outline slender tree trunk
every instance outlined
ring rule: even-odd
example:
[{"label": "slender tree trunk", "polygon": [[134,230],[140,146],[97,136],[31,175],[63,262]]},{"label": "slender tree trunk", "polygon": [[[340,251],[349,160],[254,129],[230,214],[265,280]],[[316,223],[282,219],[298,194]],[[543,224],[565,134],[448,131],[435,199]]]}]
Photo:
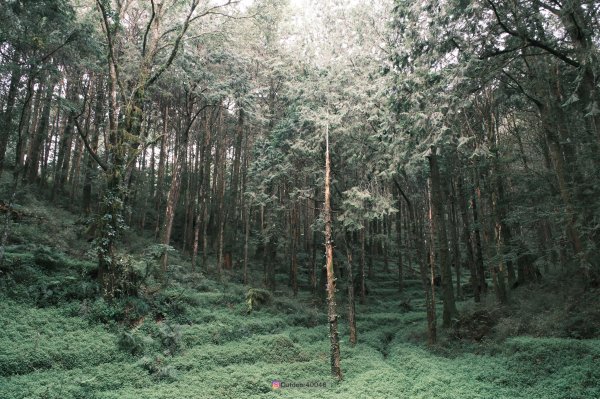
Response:
[{"label": "slender tree trunk", "polygon": [[311,267],[310,274],[310,279],[311,287],[313,295],[314,295],[320,292],[318,288],[317,268],[316,264],[317,246],[317,232],[313,230],[312,235],[312,242],[311,251],[312,253],[310,267]]},{"label": "slender tree trunk", "polygon": [[[428,195],[429,208],[428,212],[429,230],[429,247],[426,253],[422,240],[417,237],[425,238],[422,230],[419,234],[415,234],[418,257],[420,261],[420,273],[425,292],[425,301],[427,318],[428,332],[428,345],[435,345],[437,341],[437,325],[436,310],[435,287],[435,249],[434,245],[435,239],[435,220],[433,216],[431,205],[432,201],[431,194],[431,188],[429,187],[427,191]],[[429,178],[429,186],[431,186]],[[415,216],[415,224],[417,219]]]},{"label": "slender tree trunk", "polygon": [[245,204],[244,211],[245,226],[244,247],[244,252],[243,275],[243,284],[246,285],[248,284],[248,256],[249,244],[250,230],[251,210],[249,206]]},{"label": "slender tree trunk", "polygon": [[459,195],[458,199],[463,225],[463,241],[464,241],[467,253],[467,258],[470,274],[470,280],[474,295],[475,302],[480,302],[481,298],[481,287],[477,272],[474,253],[473,252],[473,246],[471,230],[469,218],[467,210],[467,201],[465,197],[465,192],[463,188],[463,180],[460,176],[457,181]]},{"label": "slender tree trunk", "polygon": [[456,318],[458,312],[456,308],[452,280],[452,274],[448,258],[448,244],[441,186],[441,179],[439,169],[437,162],[436,148],[432,147],[428,156],[430,167],[430,209],[435,241],[432,241],[433,248],[439,258],[443,300],[443,326],[447,328],[451,325],[452,319]]},{"label": "slender tree trunk", "polygon": [[456,296],[458,300],[462,297],[461,280],[461,257],[459,245],[459,232],[458,234],[459,225],[456,206],[457,202],[456,192],[453,181],[450,182],[451,196],[451,207],[450,214],[451,226],[450,226],[452,245],[452,257],[455,268],[456,276]]},{"label": "slender tree trunk", "polygon": [[375,233],[374,223],[369,221],[368,225],[367,252],[367,258],[368,276],[371,280],[374,277],[373,266],[375,247],[375,241],[373,237]]},{"label": "slender tree trunk", "polygon": [[476,194],[479,190],[477,171],[474,171],[476,184],[475,191],[471,196],[471,204],[474,226],[475,248],[475,259],[477,271],[479,288],[479,292],[484,295],[487,293],[487,286],[483,259],[480,229],[480,225],[478,219],[477,195]]},{"label": "slender tree trunk", "polygon": [[[516,280],[515,270],[510,255],[510,247],[512,244],[512,234],[509,226],[507,222],[507,211],[508,205],[505,193],[504,183],[501,172],[502,172],[498,157],[494,157],[492,163],[493,172],[495,179],[496,192],[494,193],[492,202],[497,220],[496,234],[499,228],[500,237],[496,238],[502,240],[498,244],[504,259],[503,264],[500,269],[503,270],[505,263],[509,286],[513,286]],[[493,122],[493,133],[490,134],[497,151],[499,144],[499,138],[498,127]],[[502,287],[503,293],[501,296],[506,301],[506,289]],[[504,285],[504,277],[502,274],[502,285]]]},{"label": "slender tree trunk", "polygon": [[360,267],[360,303],[364,304],[366,300],[366,272],[365,249],[366,251],[365,244],[365,236],[368,222],[364,221],[363,223],[363,227],[360,231],[361,248]]},{"label": "slender tree trunk", "polygon": [[154,205],[157,216],[155,232],[155,236],[158,237],[160,232],[160,210],[162,202],[162,197],[164,180],[167,157],[167,147],[168,125],[168,106],[164,104],[163,111],[163,128],[160,145],[159,161],[156,188],[154,198]]},{"label": "slender tree trunk", "polygon": [[24,160],[27,144],[27,132],[29,131],[32,114],[35,115],[37,109],[36,104],[39,104],[41,93],[41,81],[40,83],[40,87],[35,94],[36,99],[32,102],[31,100],[34,95],[33,80],[31,79],[28,81],[26,98],[22,107],[17,130],[17,135],[18,133],[15,149],[15,166],[13,172],[13,180],[16,181],[20,178],[22,172],[24,172]]},{"label": "slender tree trunk", "polygon": [[329,332],[331,348],[331,372],[333,377],[339,380],[343,379],[340,363],[340,351],[338,329],[338,317],[336,308],[335,295],[336,288],[335,283],[336,279],[334,274],[333,257],[332,224],[330,197],[330,165],[329,144],[328,131],[326,131],[326,149],[325,158],[326,162],[325,169],[325,201],[324,210],[325,232],[326,263],[327,279],[327,294],[328,310]]},{"label": "slender tree trunk", "polygon": [[[47,182],[48,176],[48,164],[50,156],[50,150],[52,147],[59,148],[58,140],[60,135],[59,132],[61,130],[60,125],[61,120],[66,119],[62,117],[59,106],[55,114],[54,120],[53,127],[49,129],[48,137],[46,138],[44,148],[44,152],[42,156],[41,165],[41,182],[40,187],[44,189]],[[57,174],[56,172],[58,168],[57,169],[56,155],[53,156],[55,162],[53,169],[55,178]],[[55,193],[52,192],[50,197],[52,201]]]},{"label": "slender tree trunk", "polygon": [[[81,167],[83,155],[83,141],[79,137],[75,137],[76,142],[71,163],[72,165],[69,175],[68,181],[70,185],[70,192],[69,196],[71,200],[71,203],[74,203],[76,191],[79,189],[79,185],[81,181]],[[86,131],[89,132],[90,115],[88,114],[86,121],[87,127]]]},{"label": "slender tree trunk", "polygon": [[[218,218],[218,250],[217,271],[220,277],[221,276],[223,268],[225,254],[229,255],[228,249],[224,248],[225,243],[224,239],[226,218],[225,209],[225,188],[226,154],[226,149],[227,145],[225,137],[221,137],[218,146],[219,157],[215,164],[218,169],[218,173],[216,174],[217,184]],[[223,111],[219,110],[219,123],[221,134],[222,136],[225,132]]]},{"label": "slender tree trunk", "polygon": [[[492,277],[495,291],[497,297],[500,302],[504,304],[508,301],[505,278],[504,262],[503,259],[500,259],[498,266],[492,266]],[[495,230],[496,248],[497,254],[503,254],[504,250],[503,251],[502,235],[501,230],[502,226],[498,221],[495,225]]]},{"label": "slender tree trunk", "polygon": [[[101,127],[104,121],[105,92],[103,78],[98,76],[98,81],[96,85],[96,101],[94,111],[94,120],[91,132],[90,145],[92,150],[97,153]],[[90,154],[86,152],[87,161],[86,162],[86,169],[84,179],[82,198],[82,203],[84,212],[89,215],[91,213],[92,183],[97,172],[97,168],[95,162]]]},{"label": "slender tree trunk", "polygon": [[398,252],[398,259],[397,257],[398,265],[398,286],[399,292],[403,292],[404,288],[404,281],[403,258],[402,235],[402,205],[400,195],[398,201],[398,211],[396,217],[396,229]]},{"label": "slender tree trunk", "polygon": [[[179,195],[182,170],[185,157],[183,150],[181,148],[176,158],[172,179],[171,186],[168,194],[166,206],[164,222],[162,232],[161,243],[164,245],[169,245],[174,217]],[[165,251],[162,257],[162,264],[163,272],[167,272],[168,260],[168,251]]]},{"label": "slender tree trunk", "polygon": [[212,138],[208,115],[205,119],[204,132],[205,133],[203,151],[203,170],[201,198],[201,209],[200,213],[202,216],[202,267],[205,272],[208,272],[208,224],[209,220],[208,218],[209,200],[211,176],[212,148]]},{"label": "slender tree trunk", "polygon": [[38,172],[41,150],[43,142],[46,139],[54,87],[54,83],[50,83],[46,86],[46,90],[43,102],[43,108],[38,125],[31,138],[26,165],[26,178],[29,183],[33,183],[36,182],[38,176]]},{"label": "slender tree trunk", "polygon": [[[13,124],[13,113],[18,91],[19,82],[21,78],[21,74],[20,70],[14,70],[11,75],[5,108],[3,114],[2,112],[0,127],[0,177],[3,171],[5,162],[5,155],[10,137],[10,135],[14,127]],[[13,62],[18,61],[18,55],[16,52],[13,56]]]},{"label": "slender tree trunk", "polygon": [[380,241],[381,243],[384,260],[384,273],[388,274],[390,273],[389,264],[388,247],[387,243],[389,238],[388,229],[388,224],[389,222],[387,217],[384,217],[381,225],[382,231],[380,237],[381,237]]},{"label": "slender tree trunk", "polygon": [[[52,192],[52,199],[54,199],[57,194],[63,190],[64,185],[66,178],[66,172],[68,172],[70,160],[72,143],[72,138],[74,133],[75,121],[76,114],[74,110],[70,110],[66,116],[66,122],[60,140],[59,149],[56,166],[56,170]],[[67,90],[67,101],[74,101],[78,94],[79,85],[72,80],[68,83]]]},{"label": "slender tree trunk", "polygon": [[290,218],[291,252],[291,269],[290,267],[291,275],[291,286],[295,297],[298,293],[298,275],[297,252],[298,240],[297,236],[298,220],[296,208],[295,203],[292,207]]},{"label": "slender tree trunk", "polygon": [[347,276],[348,298],[348,319],[350,331],[349,341],[352,346],[356,345],[357,339],[356,323],[355,310],[355,300],[354,283],[352,265],[352,251],[347,239],[346,247],[347,257]]}]

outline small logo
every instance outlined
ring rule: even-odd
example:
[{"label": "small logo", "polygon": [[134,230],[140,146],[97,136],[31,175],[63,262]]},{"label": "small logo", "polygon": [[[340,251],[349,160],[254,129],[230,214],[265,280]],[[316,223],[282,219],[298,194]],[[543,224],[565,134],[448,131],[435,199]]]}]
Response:
[{"label": "small logo", "polygon": [[281,387],[281,381],[277,380],[273,380],[272,383],[272,389],[275,390],[280,389]]}]

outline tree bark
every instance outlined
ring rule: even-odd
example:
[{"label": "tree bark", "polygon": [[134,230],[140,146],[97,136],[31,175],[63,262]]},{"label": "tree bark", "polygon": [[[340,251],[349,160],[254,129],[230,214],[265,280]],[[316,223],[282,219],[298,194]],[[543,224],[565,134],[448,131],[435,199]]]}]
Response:
[{"label": "tree bark", "polygon": [[[90,145],[92,150],[97,153],[100,134],[100,129],[104,122],[105,92],[103,77],[97,77],[98,82],[96,84],[96,101],[94,111],[94,119],[90,141]],[[86,152],[86,168],[84,177],[82,205],[85,213],[89,215],[91,212],[92,182],[95,177],[97,168],[92,156]]]},{"label": "tree bark", "polygon": [[402,292],[404,288],[404,280],[403,259],[402,236],[402,204],[401,199],[399,194],[398,197],[398,211],[396,217],[396,230],[398,253],[397,257],[398,265],[398,286],[399,292]]},{"label": "tree bark", "polygon": [[348,240],[346,240],[347,264],[347,276],[348,298],[348,319],[350,332],[349,337],[349,342],[353,347],[357,342],[356,320],[355,313],[355,300],[354,283],[352,265],[352,251],[349,245]]},{"label": "tree bark", "polygon": [[480,229],[480,225],[478,221],[477,195],[476,194],[479,190],[477,171],[474,171],[476,186],[474,191],[471,196],[471,206],[474,226],[475,248],[475,259],[478,278],[479,292],[484,295],[487,293],[487,286],[483,259]]},{"label": "tree bark", "polygon": [[[18,91],[19,82],[21,78],[21,71],[16,69],[11,73],[11,77],[5,107],[2,116],[2,122],[0,125],[0,177],[3,171],[5,162],[5,156],[11,132],[14,128],[13,123],[13,113]],[[19,61],[16,52],[13,56],[13,62]]]},{"label": "tree bark", "polygon": [[452,319],[456,318],[458,312],[456,308],[452,280],[452,274],[448,258],[448,243],[441,186],[441,180],[435,147],[431,147],[428,157],[430,168],[430,203],[432,227],[434,234],[435,241],[432,241],[433,247],[439,259],[443,300],[443,326],[447,328],[451,325]]},{"label": "tree bark", "polygon": [[463,226],[463,239],[467,253],[467,261],[470,273],[470,280],[474,295],[475,302],[481,302],[481,288],[480,281],[478,277],[477,269],[475,261],[475,257],[473,251],[473,246],[470,222],[467,210],[467,200],[465,197],[465,192],[463,188],[463,181],[462,177],[457,178],[458,192],[458,200]]},{"label": "tree bark", "polygon": [[363,226],[360,232],[361,247],[360,268],[360,303],[364,304],[366,300],[366,271],[365,250],[366,252],[365,243],[366,239],[365,238],[366,231],[368,223],[365,221],[363,221]]},{"label": "tree bark", "polygon": [[43,141],[46,139],[54,87],[54,83],[50,82],[46,87],[46,90],[43,102],[43,109],[38,124],[31,137],[25,169],[26,171],[26,178],[29,183],[35,183],[37,179],[41,150]]},{"label": "tree bark", "polygon": [[331,372],[333,377],[339,380],[343,379],[340,363],[340,353],[338,329],[338,317],[336,308],[335,295],[336,289],[335,284],[336,280],[334,272],[333,257],[332,224],[330,192],[330,163],[329,144],[328,129],[327,127],[326,136],[325,171],[325,191],[324,200],[325,202],[324,209],[326,260],[328,313],[330,344],[331,348]]}]

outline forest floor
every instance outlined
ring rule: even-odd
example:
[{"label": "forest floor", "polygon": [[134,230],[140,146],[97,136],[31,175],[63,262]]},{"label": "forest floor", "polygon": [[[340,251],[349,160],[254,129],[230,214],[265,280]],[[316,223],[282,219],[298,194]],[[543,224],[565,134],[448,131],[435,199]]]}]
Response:
[{"label": "forest floor", "polygon": [[[84,223],[73,214],[33,198],[22,199],[22,219],[11,223],[5,263],[0,270],[0,399],[32,398],[121,398],[344,398],[600,398],[600,340],[563,337],[538,337],[531,335],[515,336],[514,318],[487,323],[498,308],[492,301],[476,308],[470,299],[458,303],[462,313],[473,317],[463,319],[461,327],[440,331],[439,343],[430,349],[426,345],[426,321],[420,281],[407,279],[404,295],[399,295],[395,273],[383,273],[381,264],[376,263],[375,277],[369,281],[369,295],[365,304],[357,304],[358,345],[349,346],[344,285],[338,286],[343,382],[335,382],[330,378],[329,343],[325,307],[305,292],[294,298],[286,287],[287,275],[282,264],[278,279],[279,289],[271,300],[250,310],[246,298],[248,288],[228,277],[221,281],[190,271],[190,261],[177,253],[171,255],[169,288],[154,291],[150,283],[137,295],[108,304],[99,298],[92,277],[95,263],[84,233]],[[124,259],[133,270],[142,270],[153,262],[149,250],[152,240],[126,233],[128,256]],[[552,319],[530,315],[532,324],[549,325]],[[252,274],[256,288],[260,285],[260,264]],[[274,380],[281,381],[282,389],[272,389]],[[316,387],[289,386],[315,382]]]}]

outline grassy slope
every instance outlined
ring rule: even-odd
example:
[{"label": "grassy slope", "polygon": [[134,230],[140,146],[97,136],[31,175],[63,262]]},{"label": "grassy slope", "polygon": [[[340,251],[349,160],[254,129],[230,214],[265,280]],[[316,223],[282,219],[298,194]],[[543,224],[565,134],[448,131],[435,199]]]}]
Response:
[{"label": "grassy slope", "polygon": [[[393,276],[379,272],[370,286],[371,293],[367,304],[357,306],[359,343],[354,349],[347,344],[348,333],[343,316],[341,322],[343,382],[336,383],[329,379],[328,334],[323,305],[316,307],[305,293],[295,300],[284,289],[272,303],[248,314],[244,296],[247,288],[231,282],[224,284],[182,272],[189,266],[175,255],[173,268],[180,278],[163,296],[165,318],[158,321],[150,314],[136,321],[133,328],[109,322],[112,307],[79,293],[88,287],[78,279],[90,266],[89,262],[73,260],[75,255],[84,253],[85,243],[78,240],[74,217],[66,212],[35,203],[27,209],[45,215],[58,215],[59,222],[27,220],[13,227],[13,246],[9,247],[8,261],[13,269],[0,276],[0,398],[253,398],[257,397],[336,398],[600,398],[600,341],[525,337],[510,338],[504,342],[458,343],[443,337],[440,347],[430,350],[423,345],[425,327],[424,312],[419,282],[408,280],[406,297],[411,297],[412,311],[402,312]],[[271,382],[274,378],[286,382],[327,382],[328,388],[271,390]],[[139,347],[134,354],[122,349],[128,342]],[[45,253],[60,251],[70,254],[51,256]],[[340,313],[345,315],[345,303],[340,300]],[[279,286],[284,287],[285,275],[281,273]],[[144,241],[139,239],[133,247],[143,247]],[[59,295],[69,300],[52,300]],[[56,223],[63,227],[58,233]]]}]

